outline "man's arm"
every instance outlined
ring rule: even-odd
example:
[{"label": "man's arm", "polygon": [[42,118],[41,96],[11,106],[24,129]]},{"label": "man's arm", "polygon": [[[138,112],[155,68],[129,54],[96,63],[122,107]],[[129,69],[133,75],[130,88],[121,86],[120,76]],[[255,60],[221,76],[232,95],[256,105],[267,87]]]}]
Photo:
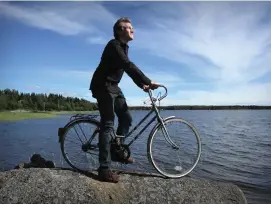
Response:
[{"label": "man's arm", "polygon": [[112,50],[113,55],[114,59],[118,65],[117,66],[123,67],[125,72],[130,76],[137,85],[138,87],[143,88],[144,85],[149,85],[151,84],[151,80],[146,76],[144,74],[133,62],[131,62],[124,52],[122,48],[119,43],[112,42],[111,46],[110,47]]}]

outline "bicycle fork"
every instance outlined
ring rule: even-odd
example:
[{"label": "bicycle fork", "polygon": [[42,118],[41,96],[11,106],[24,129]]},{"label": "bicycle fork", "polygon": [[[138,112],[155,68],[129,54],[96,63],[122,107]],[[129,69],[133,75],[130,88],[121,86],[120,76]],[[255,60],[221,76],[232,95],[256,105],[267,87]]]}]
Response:
[{"label": "bicycle fork", "polygon": [[[172,141],[166,128],[164,122],[163,118],[160,116],[159,112],[152,99],[151,98],[153,105],[153,107],[156,113],[158,120],[162,126],[161,128],[163,133],[164,137],[169,144],[175,149],[179,149],[179,147]],[[151,96],[149,92],[150,98]]]},{"label": "bicycle fork", "polygon": [[161,127],[164,137],[169,144],[172,145],[173,148],[177,150],[178,149],[180,148],[172,141],[166,128],[164,122],[161,118],[159,118],[160,122],[161,125],[162,123],[162,127]]}]

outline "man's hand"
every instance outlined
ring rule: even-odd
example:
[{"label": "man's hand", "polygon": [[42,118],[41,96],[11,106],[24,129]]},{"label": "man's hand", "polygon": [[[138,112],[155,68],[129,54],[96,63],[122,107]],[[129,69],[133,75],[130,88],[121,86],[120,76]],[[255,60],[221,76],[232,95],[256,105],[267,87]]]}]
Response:
[{"label": "man's hand", "polygon": [[151,89],[153,90],[158,88],[160,84],[159,84],[155,82],[151,82],[151,84],[149,85],[143,85],[143,90],[147,92],[150,88]]},{"label": "man's hand", "polygon": [[151,82],[150,88],[153,90],[158,88],[160,84],[155,82]]}]

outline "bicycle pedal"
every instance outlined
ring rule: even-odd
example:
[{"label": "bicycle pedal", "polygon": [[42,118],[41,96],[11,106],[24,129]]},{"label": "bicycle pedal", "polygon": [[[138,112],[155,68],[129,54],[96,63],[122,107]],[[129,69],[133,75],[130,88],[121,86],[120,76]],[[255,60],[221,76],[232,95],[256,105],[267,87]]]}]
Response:
[{"label": "bicycle pedal", "polygon": [[116,138],[124,138],[126,136],[120,135],[116,135]]}]

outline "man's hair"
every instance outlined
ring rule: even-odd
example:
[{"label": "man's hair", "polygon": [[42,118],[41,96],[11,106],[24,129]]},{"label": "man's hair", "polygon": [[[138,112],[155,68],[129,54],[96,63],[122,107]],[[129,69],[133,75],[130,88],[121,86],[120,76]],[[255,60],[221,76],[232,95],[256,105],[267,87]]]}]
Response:
[{"label": "man's hair", "polygon": [[119,18],[114,25],[113,30],[114,37],[117,39],[118,38],[117,31],[120,30],[122,29],[120,28],[122,28],[120,24],[123,22],[127,23],[131,23],[131,20],[127,17],[121,17],[123,18]]}]

